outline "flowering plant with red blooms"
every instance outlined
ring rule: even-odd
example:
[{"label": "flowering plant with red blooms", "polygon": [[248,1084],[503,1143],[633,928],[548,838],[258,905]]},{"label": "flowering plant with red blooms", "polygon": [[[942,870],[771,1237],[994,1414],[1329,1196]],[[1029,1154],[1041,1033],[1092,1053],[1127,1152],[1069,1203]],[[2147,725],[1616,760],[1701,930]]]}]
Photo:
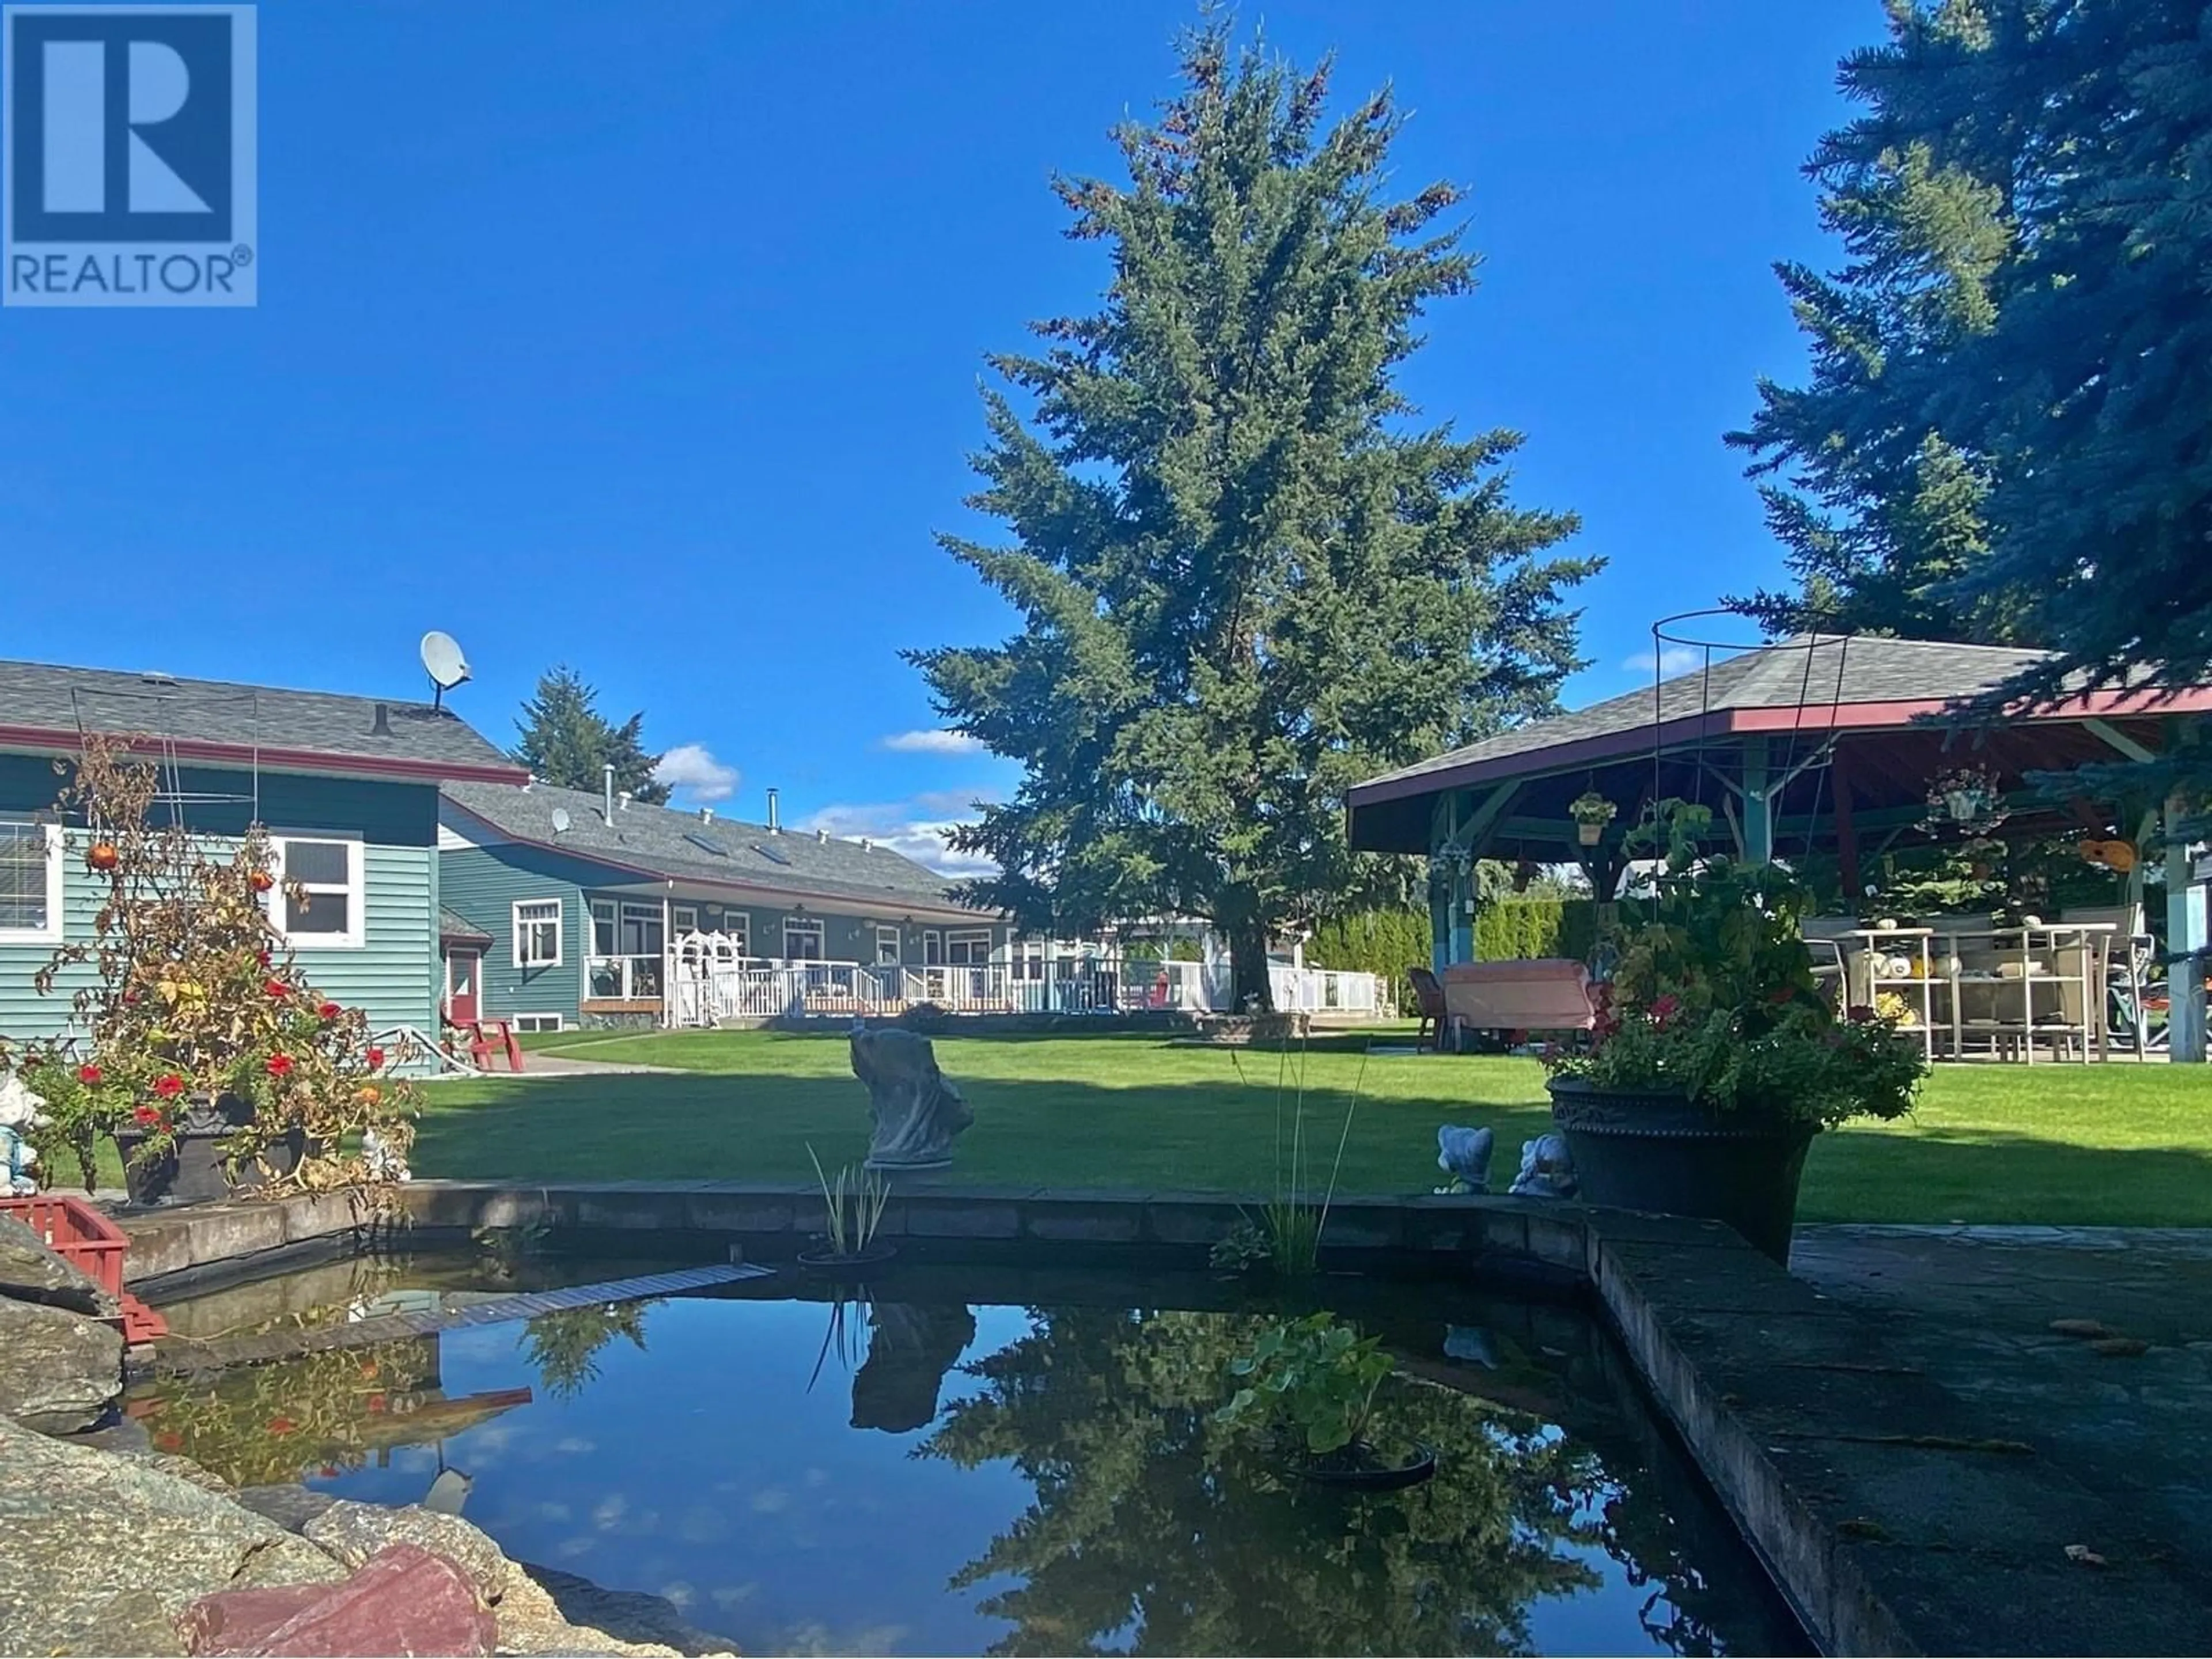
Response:
[{"label": "flowering plant with red blooms", "polygon": [[222,1150],[234,1169],[258,1161],[270,1142],[301,1130],[313,1152],[293,1178],[296,1184],[319,1188],[375,1180],[356,1148],[368,1128],[397,1156],[411,1142],[412,1098],[403,1084],[363,1097],[361,1087],[384,1063],[370,1060],[366,1015],[319,994],[299,968],[271,915],[305,895],[281,877],[274,848],[258,826],[237,837],[199,833],[161,801],[160,775],[123,745],[93,738],[70,767],[58,805],[64,825],[97,826],[99,841],[117,849],[88,939],[66,939],[33,980],[40,994],[53,994],[67,981],[78,1036],[0,1057],[49,1103],[40,1150],[67,1154],[89,1180],[99,1139],[121,1132],[134,1140],[133,1162],[158,1161],[183,1131],[224,1133]]},{"label": "flowering plant with red blooms", "polygon": [[1669,801],[1630,839],[1664,853],[1650,898],[1624,900],[1612,936],[1618,959],[1612,981],[1598,987],[1589,1043],[1548,1060],[1553,1073],[1622,1093],[1680,1095],[1718,1112],[1741,1112],[1828,1127],[1863,1114],[1891,1119],[1909,1110],[1926,1066],[1923,1049],[1871,1010],[1855,1009],[1841,1020],[1821,994],[1799,927],[1807,896],[1790,871],[1703,854],[1698,838],[1712,828],[1709,810]]}]

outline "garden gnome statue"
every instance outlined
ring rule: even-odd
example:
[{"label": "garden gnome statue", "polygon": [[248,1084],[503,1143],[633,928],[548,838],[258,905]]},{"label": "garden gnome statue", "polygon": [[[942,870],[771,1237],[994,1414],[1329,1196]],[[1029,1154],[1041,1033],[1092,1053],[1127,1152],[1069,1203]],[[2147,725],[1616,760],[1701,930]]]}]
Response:
[{"label": "garden gnome statue", "polygon": [[1446,1124],[1437,1127],[1438,1167],[1455,1177],[1458,1187],[1474,1194],[1488,1192],[1488,1176],[1494,1143],[1494,1132],[1488,1127],[1470,1127]]},{"label": "garden gnome statue", "polygon": [[1577,1194],[1577,1185],[1565,1140],[1557,1133],[1547,1133],[1524,1143],[1521,1169],[1510,1190],[1513,1195],[1556,1199],[1571,1198]]},{"label": "garden gnome statue", "polygon": [[0,1079],[0,1196],[23,1197],[35,1194],[39,1188],[32,1170],[37,1161],[37,1154],[26,1138],[29,1131],[44,1126],[43,1098],[30,1091],[17,1076]]},{"label": "garden gnome statue", "polygon": [[855,1020],[849,1039],[852,1071],[869,1088],[874,1129],[866,1167],[880,1170],[936,1169],[950,1164],[952,1139],[973,1122],[973,1114],[956,1088],[940,1073],[929,1040],[901,1028],[869,1030]]}]

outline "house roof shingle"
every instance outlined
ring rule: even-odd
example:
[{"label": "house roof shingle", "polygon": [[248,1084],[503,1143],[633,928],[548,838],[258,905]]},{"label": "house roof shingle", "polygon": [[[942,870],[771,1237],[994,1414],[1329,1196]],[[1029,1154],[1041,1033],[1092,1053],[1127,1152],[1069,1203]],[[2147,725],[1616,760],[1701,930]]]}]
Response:
[{"label": "house roof shingle", "polygon": [[[777,833],[761,824],[633,802],[607,822],[601,795],[539,784],[521,787],[465,783],[445,787],[446,799],[501,835],[658,878],[874,903],[927,907],[945,914],[984,915],[953,898],[950,879],[886,848],[790,830]],[[552,823],[556,809],[567,812],[568,828],[556,833]]]},{"label": "house roof shingle", "polygon": [[441,905],[440,911],[440,941],[489,945],[494,941],[491,935],[449,908]]},{"label": "house roof shingle", "polygon": [[0,662],[0,747],[74,748],[82,733],[157,739],[183,759],[237,760],[257,757],[266,768],[461,779],[521,778],[523,770],[453,712],[422,702],[22,662]]}]

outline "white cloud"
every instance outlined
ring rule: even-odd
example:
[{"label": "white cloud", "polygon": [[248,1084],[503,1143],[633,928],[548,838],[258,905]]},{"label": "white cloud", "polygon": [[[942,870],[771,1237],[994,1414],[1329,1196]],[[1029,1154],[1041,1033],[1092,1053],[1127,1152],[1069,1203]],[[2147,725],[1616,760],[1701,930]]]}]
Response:
[{"label": "white cloud", "polygon": [[907,800],[877,804],[832,805],[819,810],[797,827],[805,831],[822,830],[845,840],[866,838],[949,877],[963,878],[996,874],[997,866],[979,855],[953,851],[947,837],[962,823],[973,822],[976,791],[932,792]]},{"label": "white cloud", "polygon": [[895,751],[946,755],[963,755],[984,752],[986,745],[981,739],[963,732],[943,729],[923,729],[888,735],[880,741],[883,748]]},{"label": "white cloud", "polygon": [[738,769],[720,762],[703,744],[684,744],[665,751],[653,769],[654,781],[685,793],[697,802],[708,803],[726,799],[735,792],[740,778]]},{"label": "white cloud", "polygon": [[[1656,661],[1656,669],[1662,678],[1669,678],[1695,672],[1705,665],[1705,653],[1698,647],[1668,643],[1658,648]],[[1621,665],[1624,670],[1645,675],[1653,674],[1656,659],[1652,650],[1646,649],[1625,659]],[[1716,653],[1714,660],[1718,661],[1721,653]]]}]

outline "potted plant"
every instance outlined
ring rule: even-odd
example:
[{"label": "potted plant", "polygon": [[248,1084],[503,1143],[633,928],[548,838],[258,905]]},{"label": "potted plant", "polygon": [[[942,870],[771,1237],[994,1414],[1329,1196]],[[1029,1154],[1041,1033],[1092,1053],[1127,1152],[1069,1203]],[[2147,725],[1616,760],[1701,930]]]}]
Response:
[{"label": "potted plant", "polygon": [[1371,1443],[1376,1395],[1395,1366],[1376,1337],[1360,1338],[1353,1328],[1325,1311],[1270,1325],[1228,1368],[1237,1384],[1231,1400],[1214,1414],[1225,1425],[1259,1432],[1285,1471],[1313,1483],[1370,1490],[1395,1490],[1427,1480],[1437,1471],[1434,1453],[1419,1443],[1394,1458]]},{"label": "potted plant", "polygon": [[826,1207],[826,1233],[819,1237],[821,1248],[798,1255],[799,1264],[817,1272],[834,1274],[854,1273],[890,1260],[896,1254],[896,1247],[876,1238],[890,1195],[890,1186],[878,1172],[863,1168],[856,1171],[851,1165],[842,1166],[834,1177],[827,1175],[810,1144],[807,1149],[817,1174]]},{"label": "potted plant", "polygon": [[1570,803],[1568,813],[1576,824],[1579,845],[1595,847],[1601,843],[1605,828],[1616,817],[1618,809],[1613,803],[1593,789],[1586,792]]},{"label": "potted plant", "polygon": [[1899,1036],[1896,1021],[1869,1007],[1835,1012],[1819,993],[1799,926],[1806,894],[1789,871],[1699,854],[1696,838],[1711,824],[1708,810],[1665,802],[1639,839],[1667,843],[1651,899],[1625,904],[1612,936],[1619,957],[1612,981],[1598,988],[1600,1005],[1588,1047],[1548,1056],[1553,1115],[1569,1146],[1584,1199],[1599,1205],[1721,1218],[1777,1261],[1786,1262],[1803,1162],[1814,1134],[1860,1115],[1893,1119],[1909,1109],[1927,1065],[1921,1045]]},{"label": "potted plant", "polygon": [[[154,822],[160,775],[123,748],[95,740],[88,744],[58,804],[63,818],[88,825],[87,871],[106,888],[88,940],[64,942],[34,979],[42,994],[72,979],[75,1032],[64,1040],[28,1046],[12,1063],[28,1087],[48,1099],[49,1140],[75,1156],[89,1185],[99,1139],[115,1140],[134,1202],[191,1201],[277,1182],[323,1188],[379,1180],[411,1141],[408,1091],[380,1075],[391,1056],[369,1040],[364,1013],[320,995],[303,975],[269,918],[266,896],[279,887],[270,844],[258,825],[222,842],[175,821]],[[285,889],[291,902],[307,902],[295,886]]]}]

